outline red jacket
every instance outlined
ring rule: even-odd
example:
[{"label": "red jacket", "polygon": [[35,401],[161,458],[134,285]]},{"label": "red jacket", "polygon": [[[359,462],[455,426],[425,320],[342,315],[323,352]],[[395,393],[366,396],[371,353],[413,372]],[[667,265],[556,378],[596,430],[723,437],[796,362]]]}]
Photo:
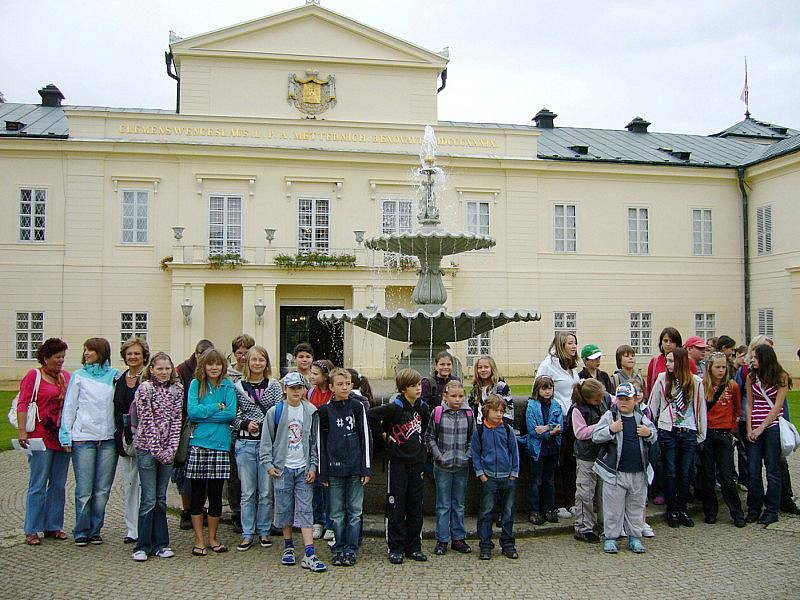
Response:
[{"label": "red jacket", "polygon": [[[45,447],[49,449],[59,451],[63,450],[58,434],[61,423],[61,417],[64,401],[65,392],[70,380],[70,373],[62,369],[63,383],[62,388],[48,382],[42,376],[37,398],[39,419],[36,424],[34,431],[28,433],[28,438],[40,438],[44,440]],[[27,412],[32,399],[36,376],[36,369],[31,369],[21,381],[17,410]]]},{"label": "red jacket", "polygon": [[[741,393],[738,385],[735,381],[731,380],[719,400],[709,410],[707,414],[707,427],[710,429],[725,429],[734,432],[738,430],[738,420],[741,414]],[[715,389],[710,395],[706,396],[707,407],[713,400]]]}]

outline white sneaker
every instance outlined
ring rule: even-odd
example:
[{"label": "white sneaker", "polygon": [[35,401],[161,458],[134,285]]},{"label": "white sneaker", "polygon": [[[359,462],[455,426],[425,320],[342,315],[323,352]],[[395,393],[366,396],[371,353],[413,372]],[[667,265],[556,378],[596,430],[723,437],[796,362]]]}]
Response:
[{"label": "white sneaker", "polygon": [[577,512],[577,510],[576,506],[573,506],[568,509],[572,516],[575,517]]},{"label": "white sneaker", "polygon": [[327,570],[327,566],[315,555],[311,556],[312,557],[306,556],[301,560],[301,567],[308,570],[312,572],[324,572]]},{"label": "white sneaker", "polygon": [[557,514],[558,518],[563,519],[568,519],[573,517],[574,515],[567,509],[563,507],[562,507],[558,509]]},{"label": "white sneaker", "polygon": [[166,547],[156,552],[156,556],[160,558],[170,558],[175,556],[174,552],[168,547]]},{"label": "white sneaker", "polygon": [[322,537],[323,533],[323,528],[321,524],[314,524],[313,527],[313,539],[319,539]]},{"label": "white sneaker", "polygon": [[655,535],[654,531],[650,525],[646,523],[645,523],[643,528],[642,531],[642,536],[647,538],[651,538],[655,537]]},{"label": "white sneaker", "polygon": [[329,547],[333,547],[336,543],[335,535],[332,535],[330,540],[327,542],[329,546]]},{"label": "white sneaker", "polygon": [[324,534],[323,539],[326,541],[330,541],[335,539],[335,535],[333,530],[331,529],[327,529]]},{"label": "white sneaker", "polygon": [[133,553],[132,557],[134,561],[141,562],[147,561],[148,557],[146,553],[144,551],[140,550]]}]

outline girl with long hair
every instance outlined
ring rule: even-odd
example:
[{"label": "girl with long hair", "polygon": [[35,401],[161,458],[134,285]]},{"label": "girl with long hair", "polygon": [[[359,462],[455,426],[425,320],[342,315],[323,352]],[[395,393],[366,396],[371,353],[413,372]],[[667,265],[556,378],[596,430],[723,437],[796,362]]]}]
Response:
[{"label": "girl with long hair", "polygon": [[693,528],[694,523],[688,513],[687,506],[691,476],[694,464],[696,447],[706,439],[706,407],[704,387],[701,378],[691,372],[688,354],[684,348],[677,346],[665,356],[666,371],[658,375],[654,383],[649,403],[649,408],[657,423],[658,431],[658,441],[661,452],[664,474],[663,483],[667,504],[666,520],[669,526],[674,528],[682,525]]},{"label": "girl with long hair", "polygon": [[468,403],[472,409],[478,423],[483,423],[483,406],[490,395],[495,394],[502,397],[506,403],[506,410],[503,420],[513,428],[514,424],[514,407],[510,388],[501,375],[493,358],[488,355],[482,355],[474,362],[472,387],[468,399]]}]

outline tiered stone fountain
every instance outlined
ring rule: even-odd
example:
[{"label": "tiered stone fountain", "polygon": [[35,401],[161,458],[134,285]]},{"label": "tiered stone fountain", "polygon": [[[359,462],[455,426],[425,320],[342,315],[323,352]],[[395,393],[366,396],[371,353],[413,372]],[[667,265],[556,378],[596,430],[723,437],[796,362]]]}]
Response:
[{"label": "tiered stone fountain", "polygon": [[424,374],[431,372],[433,356],[438,352],[449,348],[448,343],[465,340],[490,331],[511,322],[538,321],[542,317],[537,310],[484,308],[451,310],[444,306],[448,297],[442,279],[441,261],[444,256],[493,247],[496,243],[491,236],[462,232],[449,232],[441,228],[436,189],[444,176],[442,169],[435,165],[437,143],[433,129],[426,125],[420,157],[421,167],[416,171],[419,178],[418,197],[420,210],[417,216],[420,227],[415,232],[383,235],[365,239],[365,246],[373,250],[417,256],[420,264],[419,277],[412,297],[417,307],[412,310],[400,309],[392,310],[369,307],[364,310],[327,310],[319,312],[318,317],[323,322],[347,322],[387,338],[410,343],[410,357],[399,362],[398,368],[411,367]]}]

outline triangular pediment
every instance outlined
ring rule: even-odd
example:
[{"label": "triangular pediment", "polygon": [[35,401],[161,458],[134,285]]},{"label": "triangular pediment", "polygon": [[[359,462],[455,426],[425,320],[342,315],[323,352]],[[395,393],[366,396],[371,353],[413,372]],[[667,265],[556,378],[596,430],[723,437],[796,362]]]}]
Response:
[{"label": "triangular pediment", "polygon": [[207,54],[244,57],[307,58],[323,58],[358,62],[385,63],[444,69],[447,64],[447,58],[316,5],[311,4],[284,12],[181,40],[171,44],[171,50],[178,60],[181,54]]}]

